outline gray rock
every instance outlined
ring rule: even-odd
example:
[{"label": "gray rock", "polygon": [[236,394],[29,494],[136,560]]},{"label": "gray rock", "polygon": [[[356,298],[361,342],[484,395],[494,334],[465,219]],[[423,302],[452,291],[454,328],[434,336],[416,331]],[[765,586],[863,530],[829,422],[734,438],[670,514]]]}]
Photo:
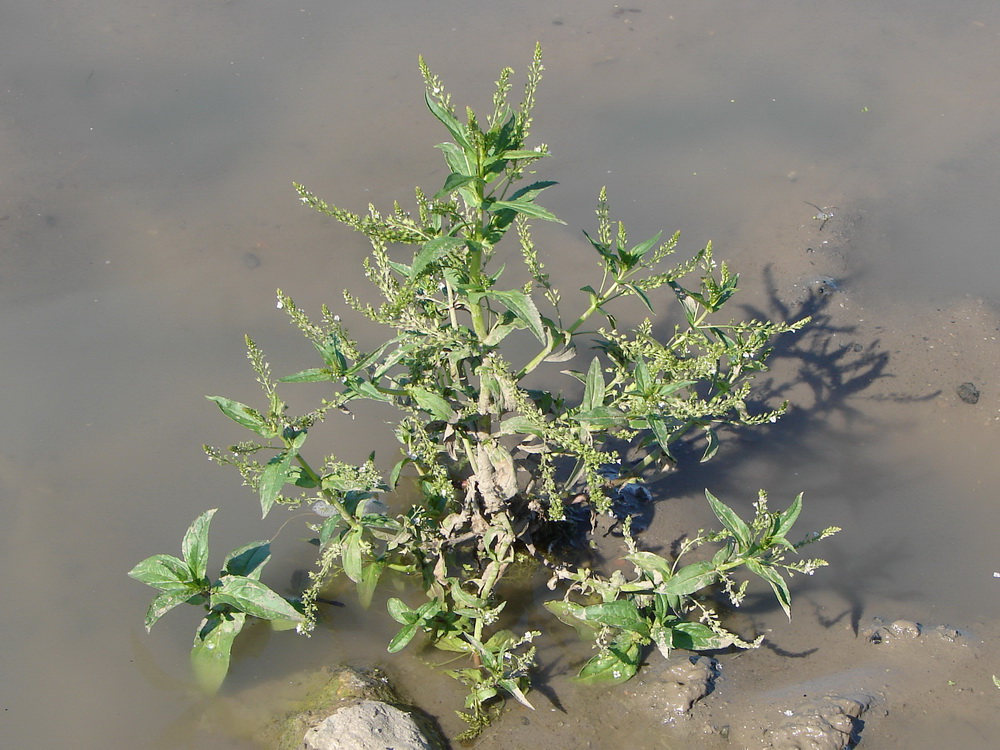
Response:
[{"label": "gray rock", "polygon": [[433,746],[424,735],[411,714],[384,702],[367,700],[340,709],[309,730],[305,735],[302,750],[433,750]]}]

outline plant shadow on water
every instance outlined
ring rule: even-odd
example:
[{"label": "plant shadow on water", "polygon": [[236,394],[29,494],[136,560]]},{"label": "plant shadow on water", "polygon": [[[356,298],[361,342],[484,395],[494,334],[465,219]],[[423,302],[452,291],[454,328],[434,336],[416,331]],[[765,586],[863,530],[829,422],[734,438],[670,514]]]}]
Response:
[{"label": "plant shadow on water", "polygon": [[[769,358],[770,372],[758,378],[748,403],[759,412],[788,401],[792,404],[776,425],[732,428],[725,462],[707,468],[699,463],[700,448],[692,439],[675,451],[681,471],[669,476],[671,497],[697,494],[706,485],[718,486],[729,495],[747,491],[747,475],[782,462],[778,471],[788,475],[789,462],[799,469],[795,476],[808,475],[811,497],[819,496],[844,507],[886,489],[896,481],[892,475],[880,470],[857,442],[859,437],[887,429],[884,423],[864,410],[863,403],[888,402],[901,405],[932,401],[941,391],[865,396],[865,392],[878,382],[893,378],[890,353],[883,350],[880,338],[869,339],[857,324],[841,321],[832,305],[842,291],[810,287],[802,297],[791,303],[782,300],[770,265],[762,270],[766,288],[770,290],[764,306],[743,305],[746,317],[790,321],[810,318],[808,325],[777,340]],[[798,578],[795,589],[802,593],[819,590],[834,593],[848,603],[845,609],[836,615],[816,614],[821,625],[831,627],[847,618],[856,636],[866,607],[866,593],[876,579],[888,578],[887,567],[911,554],[904,539],[847,551],[834,539],[828,556],[837,573],[819,578]],[[748,614],[773,609],[773,603],[763,596],[751,594],[740,610]],[[894,589],[897,597],[919,597],[920,591]],[[778,651],[770,639],[765,646]],[[863,482],[863,492],[852,491]]]}]

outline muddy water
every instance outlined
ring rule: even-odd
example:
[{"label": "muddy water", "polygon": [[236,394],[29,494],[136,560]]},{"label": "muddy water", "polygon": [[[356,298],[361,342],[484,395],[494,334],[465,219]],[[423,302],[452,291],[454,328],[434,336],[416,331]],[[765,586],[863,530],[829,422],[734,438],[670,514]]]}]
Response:
[{"label": "muddy water", "polygon": [[[193,625],[190,613],[171,613],[146,637],[140,623],[149,595],[123,572],[152,551],[176,552],[184,527],[206,507],[220,507],[212,540],[216,553],[278,530],[254,521],[253,501],[227,473],[206,464],[199,446],[234,438],[203,394],[255,398],[240,339],[250,332],[276,361],[304,367],[311,353],[273,308],[273,289],[280,286],[311,310],[353,281],[363,244],[297,205],[289,183],[300,180],[328,199],[362,210],[442,181],[435,127],[423,109],[414,59],[423,52],[461,102],[484,108],[499,66],[524,67],[535,39],[544,43],[547,69],[534,129],[554,152],[544,175],[562,182],[546,202],[571,228],[537,230],[561,266],[573,267],[601,184],[636,236],[680,228],[689,252],[709,240],[742,272],[748,313],[815,316],[810,331],[782,346],[760,398],[793,400],[787,419],[765,432],[731,435],[714,464],[686,467],[672,478],[647,538],[651,545],[708,522],[699,494],[706,485],[745,510],[761,486],[779,503],[805,490],[804,526],[842,525],[846,531],[822,550],[833,566],[799,585],[793,626],[762,600],[745,612],[746,629],[766,631],[774,647],[727,663],[732,685],[775,688],[873,663],[855,635],[873,615],[957,627],[970,633],[960,652],[894,656],[901,679],[864,732],[865,747],[995,746],[995,657],[975,639],[996,642],[998,441],[996,197],[1000,180],[1000,100],[994,84],[1000,61],[1000,13],[992,2],[761,2],[748,9],[721,2],[619,6],[598,2],[508,3],[471,12],[467,3],[274,3],[240,0],[7,3],[0,35],[0,367],[5,396],[0,436],[3,685],[0,742],[4,747],[242,747],[241,727],[191,694],[185,659]],[[579,654],[557,638],[544,648],[549,686],[534,715],[513,714],[483,744],[616,747],[662,747],[661,717],[633,712],[626,691],[594,697],[563,680]],[[367,621],[347,611],[313,641],[255,633],[240,651],[228,697],[320,661],[383,653]],[[405,657],[388,664],[449,726],[454,692]],[[391,446],[375,414],[346,426],[331,446],[349,459]],[[293,528],[282,532],[270,571],[277,586],[308,560]],[[964,403],[955,388],[968,380],[982,391],[978,404]],[[824,226],[810,203],[834,215]]]}]

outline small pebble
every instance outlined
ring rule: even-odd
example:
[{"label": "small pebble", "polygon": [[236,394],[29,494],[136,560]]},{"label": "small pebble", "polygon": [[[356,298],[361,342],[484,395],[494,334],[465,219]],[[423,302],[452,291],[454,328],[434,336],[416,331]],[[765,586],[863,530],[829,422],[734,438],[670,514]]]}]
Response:
[{"label": "small pebble", "polygon": [[968,404],[976,404],[978,401],[980,396],[980,392],[976,386],[970,382],[965,382],[958,386],[956,390],[958,395],[962,401]]}]

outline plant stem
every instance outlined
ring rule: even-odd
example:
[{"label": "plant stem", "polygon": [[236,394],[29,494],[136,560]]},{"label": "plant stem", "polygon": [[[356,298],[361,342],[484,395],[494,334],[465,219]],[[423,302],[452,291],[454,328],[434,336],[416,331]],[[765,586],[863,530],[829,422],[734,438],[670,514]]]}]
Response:
[{"label": "plant stem", "polygon": [[[609,290],[591,303],[572,325],[565,329],[566,337],[562,340],[567,343],[571,340],[574,333],[598,310],[615,296],[618,286],[617,281]],[[520,380],[539,366],[552,352],[557,344],[554,337],[538,354],[517,373],[516,380]]]},{"label": "plant stem", "polygon": [[296,454],[296,460],[311,480],[317,484],[325,500],[333,507],[349,525],[352,529],[359,530],[363,529],[362,525],[333,492],[322,487],[322,482],[321,478],[312,468],[303,456]]}]

